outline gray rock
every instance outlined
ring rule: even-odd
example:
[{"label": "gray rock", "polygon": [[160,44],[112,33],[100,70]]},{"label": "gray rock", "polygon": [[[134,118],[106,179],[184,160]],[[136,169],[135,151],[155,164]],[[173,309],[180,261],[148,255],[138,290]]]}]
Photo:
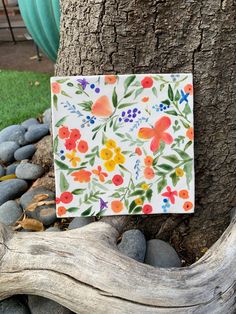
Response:
[{"label": "gray rock", "polygon": [[25,129],[23,126],[19,125],[13,125],[3,129],[0,133],[0,143],[8,141],[12,141],[17,143],[18,145],[22,146],[26,144],[25,135],[26,130]]},{"label": "gray rock", "polygon": [[19,197],[27,190],[28,186],[27,182],[23,180],[19,179],[12,179],[6,181],[0,182],[0,205],[1,205],[9,200],[15,199],[15,198]]},{"label": "gray rock", "polygon": [[73,219],[70,223],[68,227],[68,230],[79,228],[80,228],[93,222],[94,222],[94,218],[92,217],[77,217]]},{"label": "gray rock", "polygon": [[233,207],[230,212],[230,219],[233,220],[236,216],[236,207]]},{"label": "gray rock", "polygon": [[172,246],[168,243],[161,240],[156,239],[152,239],[147,242],[147,246],[145,259],[145,263],[153,266],[156,267],[168,268],[173,267],[181,267],[181,261],[177,253]]},{"label": "gray rock", "polygon": [[36,150],[36,149],[35,145],[31,144],[29,145],[27,145],[16,150],[14,154],[14,158],[19,161],[22,160],[26,159],[30,159],[34,154]]},{"label": "gray rock", "polygon": [[51,113],[51,108],[48,108],[48,109],[44,111],[43,116],[43,123],[49,125],[51,125],[52,114]]},{"label": "gray rock", "polygon": [[46,124],[40,124],[38,125],[34,125],[30,126],[28,130],[25,134],[25,140],[30,143],[34,143],[38,141],[43,137],[49,133],[49,126]]},{"label": "gray rock", "polygon": [[0,177],[4,176],[5,174],[5,168],[4,170],[3,166],[0,165]]},{"label": "gray rock", "polygon": [[31,126],[33,125],[37,125],[39,124],[38,120],[34,118],[32,118],[25,120],[21,125],[26,129],[27,129]]},{"label": "gray rock", "polygon": [[6,175],[15,174],[16,167],[19,165],[18,163],[14,163],[10,165],[6,168]]},{"label": "gray rock", "polygon": [[6,225],[11,225],[15,223],[21,216],[23,212],[21,207],[20,206],[16,201],[11,200],[9,201],[0,206],[0,222],[1,222]]},{"label": "gray rock", "polygon": [[121,242],[118,245],[118,247],[119,251],[131,258],[132,258],[140,262],[144,262],[145,255],[146,251],[146,242],[145,238],[143,234],[140,230],[134,229],[133,230],[129,230],[123,233]]},{"label": "gray rock", "polygon": [[0,313],[3,314],[30,314],[30,312],[27,306],[15,297],[10,297],[12,298],[6,299],[0,302]]},{"label": "gray rock", "polygon": [[30,180],[35,180],[40,177],[44,174],[44,170],[42,166],[34,164],[28,163],[22,163],[18,165],[16,169],[16,174],[17,178],[21,179]]},{"label": "gray rock", "polygon": [[55,226],[54,227],[50,227],[45,230],[47,232],[59,232],[62,231],[58,228],[60,227]]},{"label": "gray rock", "polygon": [[20,203],[23,209],[26,209],[33,201],[34,203],[34,198],[36,195],[43,194],[48,194],[48,199],[47,197],[46,201],[53,200],[55,199],[55,193],[50,190],[43,187],[37,187],[39,188],[35,188],[29,191],[28,191],[22,195],[20,199]]},{"label": "gray rock", "polygon": [[29,295],[28,298],[28,303],[31,313],[32,314],[43,314],[47,313],[54,314],[69,314],[73,313],[68,309],[57,303],[49,299],[44,298],[44,297]]},{"label": "gray rock", "polygon": [[41,206],[41,208],[37,216],[38,216],[38,220],[39,220],[45,225],[43,226],[48,226],[54,223],[55,222],[57,218],[56,213],[56,206],[51,206],[52,205],[42,208]]},{"label": "gray rock", "polygon": [[0,143],[0,160],[1,160],[7,163],[14,161],[14,155],[15,151],[19,148],[19,145],[16,143],[12,141],[8,141]]}]

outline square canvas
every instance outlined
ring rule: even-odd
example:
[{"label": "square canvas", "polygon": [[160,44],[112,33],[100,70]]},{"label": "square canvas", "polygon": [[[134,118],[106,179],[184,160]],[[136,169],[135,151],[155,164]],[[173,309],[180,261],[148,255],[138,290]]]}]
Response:
[{"label": "square canvas", "polygon": [[57,215],[61,217],[143,214],[172,213],[192,213],[194,209],[194,161],[193,138],[193,91],[192,74],[153,74],[55,77],[51,78],[53,125]]}]

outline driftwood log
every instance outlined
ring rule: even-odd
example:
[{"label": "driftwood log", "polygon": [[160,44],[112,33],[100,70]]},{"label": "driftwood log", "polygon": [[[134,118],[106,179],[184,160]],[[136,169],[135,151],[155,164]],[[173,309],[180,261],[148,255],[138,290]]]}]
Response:
[{"label": "driftwood log", "polygon": [[113,226],[103,222],[96,222],[82,228],[63,232],[47,232],[27,233],[14,233],[4,225],[0,225],[0,300],[15,294],[35,294],[49,298],[61,304],[77,313],[131,313],[215,313],[235,313],[236,309],[235,297],[236,285],[236,264],[235,260],[236,252],[236,222],[233,221],[221,238],[200,260],[190,267],[166,269],[156,268],[135,261],[123,255],[117,250],[116,243],[118,235],[122,231],[116,221]]}]

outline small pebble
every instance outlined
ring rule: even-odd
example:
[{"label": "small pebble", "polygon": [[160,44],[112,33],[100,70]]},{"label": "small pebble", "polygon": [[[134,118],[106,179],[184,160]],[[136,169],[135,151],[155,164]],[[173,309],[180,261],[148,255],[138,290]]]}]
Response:
[{"label": "small pebble", "polygon": [[0,177],[4,176],[5,174],[5,168],[4,170],[3,166],[0,165]]},{"label": "small pebble", "polygon": [[34,164],[28,163],[22,163],[18,165],[16,169],[16,174],[17,178],[21,179],[30,180],[35,180],[42,176],[44,174],[44,170],[42,166]]},{"label": "small pebble", "polygon": [[27,190],[28,186],[27,182],[23,180],[19,179],[11,179],[6,181],[0,182],[0,206],[9,200],[15,199],[18,197],[19,197]]},{"label": "small pebble", "polygon": [[80,228],[93,222],[94,222],[94,218],[92,217],[77,217],[73,219],[70,223],[68,227],[68,230],[77,229],[75,228]]},{"label": "small pebble", "polygon": [[11,200],[9,201],[0,206],[0,222],[6,225],[13,225],[21,216],[23,212],[21,207],[20,206],[16,201]]},{"label": "small pebble", "polygon": [[16,169],[19,164],[17,163],[12,163],[14,164],[10,164],[6,169],[6,175],[15,174]]},{"label": "small pebble", "polygon": [[30,126],[28,130],[25,134],[25,140],[30,143],[34,143],[38,141],[43,137],[49,133],[49,126],[46,124],[40,124],[38,125],[34,125]]},{"label": "small pebble", "polygon": [[13,161],[14,161],[14,154],[15,152],[19,147],[20,146],[16,143],[12,141],[5,141],[7,142],[2,142],[0,145],[0,160],[5,161],[3,162],[9,163]]},{"label": "small pebble", "polygon": [[145,238],[143,234],[140,230],[136,229],[132,229],[134,230],[129,230],[123,233],[121,242],[118,244],[118,248],[121,253],[140,262],[144,262],[145,255],[146,251],[146,242]]},{"label": "small pebble", "polygon": [[19,161],[26,159],[31,159],[31,158],[34,154],[36,150],[36,149],[35,145],[31,144],[32,145],[27,145],[16,150],[14,154],[14,158]]},{"label": "small pebble", "polygon": [[173,267],[181,267],[181,261],[177,253],[172,246],[168,243],[158,239],[152,239],[147,242],[147,246],[145,259],[145,263],[153,266],[156,267],[168,268]]},{"label": "small pebble", "polygon": [[34,118],[32,118],[25,120],[21,125],[26,129],[27,129],[31,126],[33,125],[37,125],[39,124],[38,120]]},{"label": "small pebble", "polygon": [[45,230],[47,232],[59,232],[62,231],[58,228],[60,227],[55,226],[54,227],[50,227]]}]

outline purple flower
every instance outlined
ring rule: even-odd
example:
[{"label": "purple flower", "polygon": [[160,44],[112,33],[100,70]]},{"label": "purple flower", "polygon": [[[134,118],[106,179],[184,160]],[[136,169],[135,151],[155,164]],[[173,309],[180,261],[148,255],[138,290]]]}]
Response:
[{"label": "purple flower", "polygon": [[108,202],[105,202],[101,197],[100,199],[100,211],[106,208],[108,208],[108,204],[107,206]]},{"label": "purple flower", "polygon": [[85,80],[87,79],[80,79],[76,80],[78,81],[81,86],[82,86],[82,87],[84,91],[86,87],[89,83]]}]

